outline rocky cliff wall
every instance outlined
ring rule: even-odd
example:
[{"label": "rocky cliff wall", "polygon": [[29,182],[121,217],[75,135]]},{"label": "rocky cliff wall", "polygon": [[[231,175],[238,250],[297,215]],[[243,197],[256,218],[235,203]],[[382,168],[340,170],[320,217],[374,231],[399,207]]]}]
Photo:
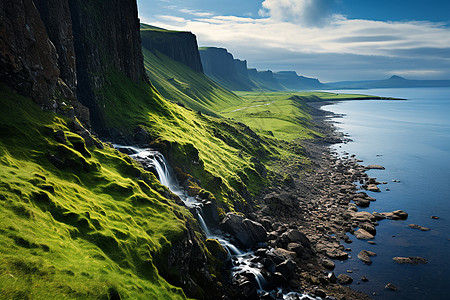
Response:
[{"label": "rocky cliff wall", "polygon": [[277,72],[273,74],[273,75],[278,82],[286,88],[291,90],[314,89],[326,88],[326,85],[322,84],[318,79],[305,77],[306,76],[300,76],[294,71],[280,71],[282,72]]},{"label": "rocky cliff wall", "polygon": [[205,74],[212,78],[227,88],[233,90],[251,90],[256,87],[249,79],[247,68],[247,61],[244,60],[234,59],[233,55],[223,48],[209,47],[200,49],[200,54]]},{"label": "rocky cliff wall", "polygon": [[10,86],[23,95],[32,97],[39,104],[46,107],[51,107],[57,84],[60,73],[58,62],[57,52],[54,45],[50,40],[43,22],[37,9],[32,0],[2,0],[0,3],[0,81]]},{"label": "rocky cliff wall", "polygon": [[[94,129],[101,134],[107,132],[102,111],[104,99],[98,91],[107,85],[108,77],[115,72],[120,72],[136,82],[147,79],[143,64],[136,0],[87,1],[79,0],[1,0],[0,5],[0,80],[24,95],[32,97],[34,101],[45,107],[58,110],[60,102],[67,101],[74,106],[76,115],[87,125],[91,121]],[[89,107],[90,115],[84,106]]]},{"label": "rocky cliff wall", "polygon": [[189,32],[179,32],[156,29],[157,30],[148,29],[140,31],[143,38],[143,47],[151,51],[156,50],[176,61],[180,62],[190,67],[197,72],[203,72],[203,68],[199,54],[196,36]]}]

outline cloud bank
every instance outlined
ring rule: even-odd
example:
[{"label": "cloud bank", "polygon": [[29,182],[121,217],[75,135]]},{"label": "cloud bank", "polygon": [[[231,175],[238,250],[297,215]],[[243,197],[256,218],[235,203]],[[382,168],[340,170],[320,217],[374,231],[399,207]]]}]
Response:
[{"label": "cloud bank", "polygon": [[269,17],[277,21],[283,21],[300,24],[309,27],[321,27],[328,23],[331,15],[333,5],[335,4],[336,0],[266,0],[262,2],[262,7],[259,12],[260,15],[264,17]]},{"label": "cloud bank", "polygon": [[249,66],[275,70],[295,70],[304,75],[318,77],[325,81],[360,79],[375,79],[394,74],[408,74],[415,78],[450,78],[450,30],[446,24],[414,21],[404,22],[389,22],[355,19],[348,19],[342,16],[332,15],[331,8],[335,0],[266,0],[262,3],[261,18],[229,16],[221,16],[195,11],[183,11],[192,14],[179,17],[160,15],[146,21],[156,26],[176,30],[191,31],[197,35],[200,46],[215,46],[228,48],[236,57],[249,60]]}]

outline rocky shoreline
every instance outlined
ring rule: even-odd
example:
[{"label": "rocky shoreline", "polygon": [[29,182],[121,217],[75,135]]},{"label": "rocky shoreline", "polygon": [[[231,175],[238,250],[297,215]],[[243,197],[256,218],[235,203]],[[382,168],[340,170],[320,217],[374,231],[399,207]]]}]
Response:
[{"label": "rocky shoreline", "polygon": [[[325,137],[309,141],[302,141],[302,146],[313,164],[312,171],[306,172],[294,167],[287,167],[288,180],[284,179],[278,186],[273,187],[263,195],[258,203],[260,209],[246,215],[249,220],[262,225],[267,232],[265,245],[255,249],[256,261],[264,266],[263,273],[269,282],[288,290],[301,291],[313,297],[319,297],[323,299],[371,299],[369,295],[353,290],[346,286],[354,281],[365,282],[369,280],[365,276],[353,279],[351,274],[335,274],[333,270],[335,266],[334,260],[347,260],[351,254],[350,245],[352,241],[347,234],[352,234],[358,239],[367,240],[368,244],[375,244],[372,240],[376,234],[378,222],[384,219],[405,220],[409,215],[401,210],[391,212],[371,213],[358,210],[368,207],[375,199],[367,195],[364,190],[379,192],[379,186],[386,184],[368,176],[365,172],[370,169],[385,169],[375,165],[365,166],[353,155],[340,157],[329,149],[332,144],[349,141],[346,137],[341,133],[326,119],[333,114],[319,109],[324,103],[312,108],[316,127]],[[364,263],[371,264],[371,258],[377,254],[368,250],[361,250],[357,257]],[[269,293],[257,296],[255,289],[246,293],[248,299],[273,299],[278,296]],[[244,276],[233,283],[239,286],[252,279]],[[229,230],[233,236],[237,233]]]}]

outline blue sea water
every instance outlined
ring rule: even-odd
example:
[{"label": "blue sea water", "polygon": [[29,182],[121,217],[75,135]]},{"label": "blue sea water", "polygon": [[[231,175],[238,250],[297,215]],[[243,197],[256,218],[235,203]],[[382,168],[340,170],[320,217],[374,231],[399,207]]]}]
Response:
[{"label": "blue sea water", "polygon": [[[339,144],[334,146],[338,153],[348,152],[363,160],[363,165],[376,164],[384,166],[387,170],[372,170],[368,172],[369,176],[376,177],[378,181],[387,181],[388,185],[381,185],[382,193],[367,192],[376,199],[365,211],[387,212],[400,209],[407,212],[409,216],[406,221],[383,220],[379,222],[375,239],[375,246],[350,236],[354,243],[349,244],[352,258],[346,261],[336,263],[335,274],[346,273],[353,277],[352,288],[363,291],[378,299],[450,299],[450,107],[450,88],[415,88],[413,89],[384,89],[335,91],[339,93],[348,93],[395,97],[408,99],[404,101],[386,101],[382,100],[358,101],[343,101],[322,108],[344,116],[332,119],[340,130],[348,134],[353,141],[346,144]],[[422,265],[399,265],[391,259],[398,256],[419,256],[427,259],[429,263]],[[377,254],[371,265],[365,265],[356,257],[360,250],[371,250]],[[420,231],[409,228],[407,224],[417,224],[432,229],[429,231]],[[398,287],[398,291],[391,291],[384,288],[387,283],[392,283]],[[360,282],[363,275],[368,278],[369,282]],[[438,216],[438,220],[431,219],[431,215]],[[354,273],[348,274],[346,270],[352,270]],[[399,179],[400,183],[392,182]]]}]

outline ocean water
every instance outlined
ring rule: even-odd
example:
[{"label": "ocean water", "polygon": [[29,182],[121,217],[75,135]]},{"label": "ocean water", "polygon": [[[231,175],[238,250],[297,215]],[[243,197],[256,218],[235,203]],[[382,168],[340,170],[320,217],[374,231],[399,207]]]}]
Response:
[{"label": "ocean water", "polygon": [[[407,101],[343,101],[322,108],[344,116],[332,119],[340,130],[348,134],[353,141],[346,144],[340,144],[333,146],[338,153],[348,152],[363,160],[363,165],[376,164],[384,166],[387,170],[370,170],[368,175],[389,183],[385,185],[380,185],[381,193],[367,192],[377,200],[366,209],[359,209],[371,212],[386,212],[400,209],[410,214],[406,221],[381,220],[377,226],[376,245],[371,245],[349,235],[354,242],[347,245],[351,250],[351,259],[341,262],[337,260],[335,274],[346,273],[354,278],[351,287],[373,295],[374,299],[450,299],[450,96],[450,88],[416,88],[412,89],[384,89],[335,91],[339,93],[356,93],[403,98]],[[397,256],[419,256],[427,259],[429,263],[422,265],[399,265],[391,259]],[[365,265],[356,257],[360,250],[371,250],[377,254],[371,265]],[[429,231],[421,231],[409,228],[407,224],[417,224],[432,229]],[[384,288],[387,283],[392,283],[398,287],[398,291],[391,291]],[[360,282],[363,275],[368,278],[369,282]],[[437,221],[430,216],[439,216]],[[400,183],[392,182],[399,179]],[[350,275],[347,270],[353,271]]]}]

